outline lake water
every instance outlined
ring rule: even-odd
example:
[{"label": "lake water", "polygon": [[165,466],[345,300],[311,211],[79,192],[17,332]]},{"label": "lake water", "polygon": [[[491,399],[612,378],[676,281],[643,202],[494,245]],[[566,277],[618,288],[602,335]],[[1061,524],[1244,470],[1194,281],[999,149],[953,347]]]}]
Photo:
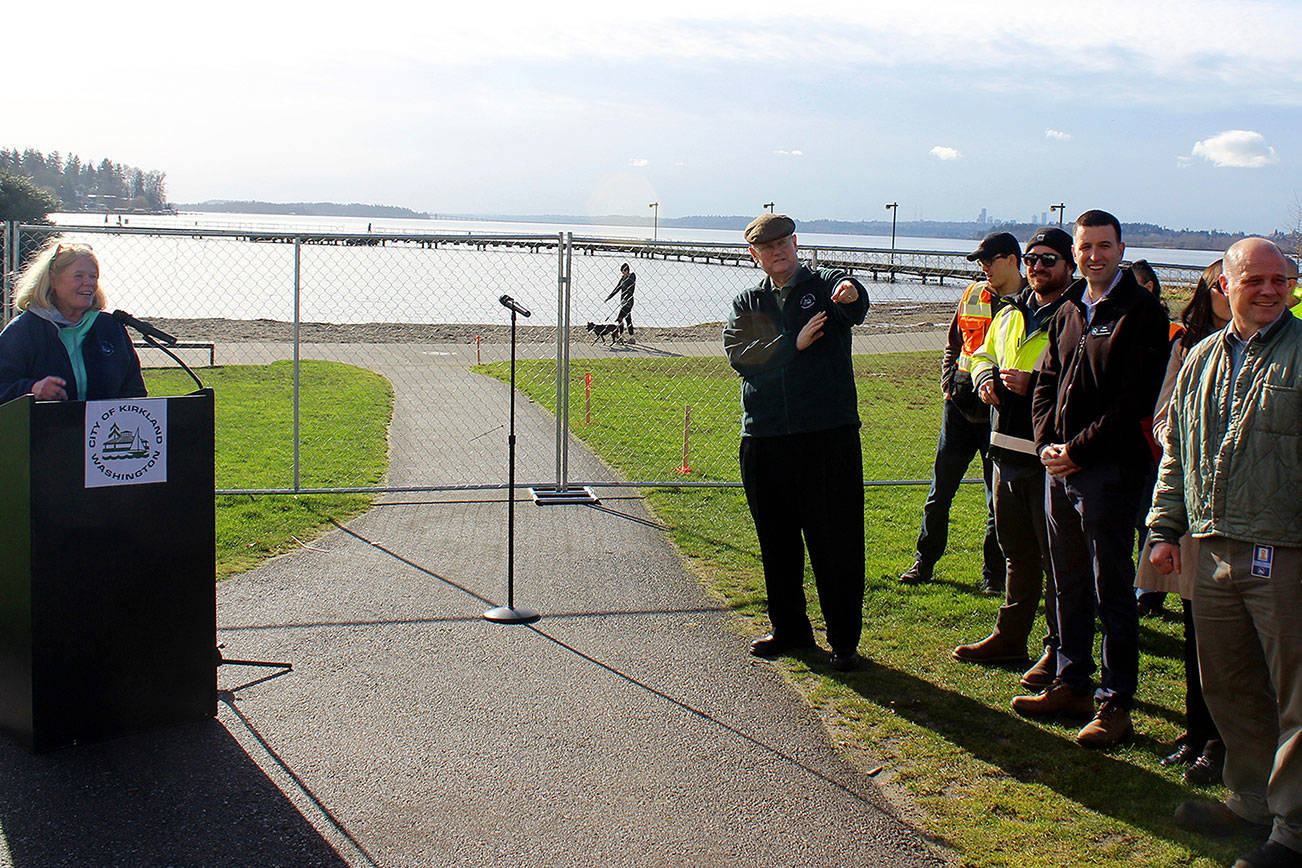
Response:
[{"label": "lake water", "polygon": [[[502,248],[442,247],[433,250],[404,245],[350,247],[312,244],[300,246],[299,316],[302,320],[332,322],[501,323],[507,318],[497,296],[509,293],[536,312],[528,324],[556,325],[558,304],[556,252]],[[117,215],[57,214],[51,216],[71,236],[82,226],[101,261],[102,281],[111,304],[143,317],[216,317],[291,321],[295,317],[293,245],[207,235],[143,235],[118,233]],[[412,220],[234,214],[184,213],[175,215],[132,215],[123,218],[123,229],[137,231],[148,228],[276,232],[547,236],[570,230],[578,238],[649,240],[650,227],[445,220]],[[734,294],[756,283],[761,274],[754,268],[646,259],[629,260],[638,277],[634,322],[638,325],[680,326],[723,321]],[[618,266],[628,254],[574,255],[572,262],[571,322],[613,321],[619,302],[605,299],[618,278]],[[905,282],[867,284],[875,301],[952,303],[962,286]],[[889,250],[890,237],[798,233],[802,249],[827,246]],[[1128,259],[1201,267],[1220,257],[1217,252],[1127,249]],[[737,244],[739,231],[662,227],[657,239],[705,244]],[[967,252],[976,247],[972,240],[903,237],[896,238],[896,250]]]}]

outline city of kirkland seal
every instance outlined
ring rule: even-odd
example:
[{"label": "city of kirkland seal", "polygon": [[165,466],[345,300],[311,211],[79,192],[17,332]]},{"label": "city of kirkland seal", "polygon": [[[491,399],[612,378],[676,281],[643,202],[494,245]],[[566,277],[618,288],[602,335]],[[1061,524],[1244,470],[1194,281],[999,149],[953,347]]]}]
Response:
[{"label": "city of kirkland seal", "polygon": [[87,402],[85,413],[85,486],[90,487],[167,482],[167,403],[165,399],[138,398]]}]

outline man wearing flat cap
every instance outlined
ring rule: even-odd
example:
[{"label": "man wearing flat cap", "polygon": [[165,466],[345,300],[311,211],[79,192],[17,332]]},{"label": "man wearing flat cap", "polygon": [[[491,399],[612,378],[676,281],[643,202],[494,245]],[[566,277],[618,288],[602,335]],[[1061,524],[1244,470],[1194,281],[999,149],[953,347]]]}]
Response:
[{"label": "man wearing flat cap", "polygon": [[980,456],[986,493],[987,517],[984,534],[982,577],[979,588],[983,593],[998,594],[1004,592],[1006,564],[996,536],[992,497],[992,466],[989,458],[990,416],[988,406],[977,396],[972,375],[973,357],[984,343],[989,325],[1003,298],[1011,296],[1027,285],[1021,274],[1021,246],[1015,237],[1005,231],[989,234],[966,259],[979,263],[986,279],[970,283],[960,298],[950,328],[941,368],[942,416],[930,487],[924,506],[914,562],[899,578],[906,585],[932,581],[934,567],[946,550],[951,503],[972,459]]},{"label": "man wearing flat cap", "polygon": [[744,230],[752,257],[767,276],[759,285],[735,297],[722,340],[729,363],[742,376],[742,435],[739,455],[743,484],[760,546],[772,632],[751,644],[752,655],[770,657],[816,647],[803,589],[804,556],[807,545],[831,652],[831,665],[842,672],[855,668],[861,630],[865,572],[862,464],[856,391],[851,361],[851,327],[863,321],[869,304],[864,286],[841,270],[813,270],[798,262],[794,221],[784,215],[762,214]]}]

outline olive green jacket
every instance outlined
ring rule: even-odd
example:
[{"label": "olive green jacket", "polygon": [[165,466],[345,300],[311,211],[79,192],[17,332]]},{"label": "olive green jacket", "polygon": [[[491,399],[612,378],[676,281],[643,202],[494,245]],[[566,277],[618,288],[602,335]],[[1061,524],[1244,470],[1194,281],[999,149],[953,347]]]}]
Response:
[{"label": "olive green jacket", "polygon": [[1147,523],[1157,539],[1175,543],[1186,531],[1195,537],[1220,536],[1257,544],[1302,547],[1302,320],[1285,314],[1263,338],[1248,342],[1236,382],[1230,382],[1231,362],[1226,328],[1194,346],[1177,378],[1169,409],[1158,481]]}]

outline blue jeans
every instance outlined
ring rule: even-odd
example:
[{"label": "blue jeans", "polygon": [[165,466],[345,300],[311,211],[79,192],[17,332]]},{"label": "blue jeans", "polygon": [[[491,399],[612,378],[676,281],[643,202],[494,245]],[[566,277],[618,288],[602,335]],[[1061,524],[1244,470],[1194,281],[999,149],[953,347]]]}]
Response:
[{"label": "blue jeans", "polygon": [[981,456],[987,508],[987,518],[983,542],[983,578],[990,587],[1003,588],[1006,565],[997,541],[992,501],[991,466],[988,456],[990,426],[988,422],[971,422],[949,400],[943,401],[943,415],[934,463],[930,489],[923,508],[922,524],[916,546],[916,558],[926,573],[930,573],[946,549],[951,503],[973,457]]},{"label": "blue jeans", "polygon": [[1132,556],[1135,535],[1134,516],[1144,492],[1142,474],[1110,463],[1083,469],[1064,478],[1049,476],[1046,491],[1046,508],[1049,543],[1057,594],[1059,641],[1057,677],[1079,695],[1088,693],[1095,666],[1092,656],[1096,610],[1102,626],[1102,677],[1095,698],[1100,702],[1114,702],[1129,710],[1137,687],[1138,665],[1138,616],[1133,593],[1135,572]]}]

